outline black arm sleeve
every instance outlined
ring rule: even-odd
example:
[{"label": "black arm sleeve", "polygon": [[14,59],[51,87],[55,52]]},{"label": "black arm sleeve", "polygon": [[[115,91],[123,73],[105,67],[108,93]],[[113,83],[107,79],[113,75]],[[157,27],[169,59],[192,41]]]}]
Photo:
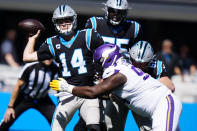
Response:
[{"label": "black arm sleeve", "polygon": [[53,58],[53,57],[50,51],[49,47],[47,43],[43,43],[40,47],[37,52],[38,60],[39,61],[41,61]]},{"label": "black arm sleeve", "polygon": [[90,49],[93,51],[98,47],[103,44],[104,44],[104,42],[102,38],[98,32],[94,30],[92,30],[92,34],[91,41]]}]

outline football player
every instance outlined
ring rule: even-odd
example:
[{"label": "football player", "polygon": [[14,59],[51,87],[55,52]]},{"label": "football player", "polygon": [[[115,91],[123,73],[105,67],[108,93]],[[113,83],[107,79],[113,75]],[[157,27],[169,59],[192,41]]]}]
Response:
[{"label": "football player", "polygon": [[150,43],[146,41],[138,41],[137,43],[132,46],[129,50],[129,53],[132,63],[134,66],[139,68],[145,72],[149,74],[156,79],[157,79],[164,84],[173,92],[175,91],[175,88],[172,82],[167,75],[165,65],[161,58],[158,57],[157,54],[154,54],[154,51]]},{"label": "football player", "polygon": [[138,68],[134,66],[123,58],[118,46],[113,44],[104,44],[99,47],[95,50],[94,57],[94,61],[103,66],[103,81],[96,85],[92,87],[88,86],[75,86],[68,84],[64,79],[57,80],[53,80],[50,84],[51,88],[56,90],[60,90],[72,93],[80,97],[91,98],[95,98],[107,92],[111,92],[116,97],[130,109],[134,111],[137,114],[146,117],[150,117],[152,121],[152,131],[176,131],[179,127],[179,119],[182,109],[182,105],[179,99],[163,84]]},{"label": "football player", "polygon": [[[129,52],[131,59],[132,64],[136,67],[140,68],[143,71],[149,74],[154,78],[159,80],[160,82],[164,84],[173,92],[174,92],[175,88],[173,84],[169,78],[168,79],[165,67],[165,66],[162,60],[157,57],[154,53],[153,49],[150,43],[146,41],[139,41],[130,48]],[[134,112],[132,112],[133,115],[137,124],[141,131],[147,131],[151,130],[152,125],[151,120],[151,118],[145,117],[139,115]]]},{"label": "football player", "polygon": [[[52,20],[55,26],[55,28],[58,33],[58,35],[48,38],[46,40],[42,46],[36,51],[34,51],[34,46],[39,35],[40,31],[37,32],[37,34],[29,38],[28,42],[24,51],[23,59],[25,62],[32,61],[39,61],[51,58],[53,58],[59,63],[59,67],[60,75],[63,79],[67,80],[70,84],[78,86],[92,86],[93,84],[94,69],[93,62],[93,53],[94,49],[103,43],[103,41],[99,34],[92,29],[76,30],[77,24],[77,15],[71,7],[67,5],[60,5],[54,10]],[[52,131],[63,131],[68,123],[71,119],[78,108],[81,116],[84,119],[89,130],[99,131],[100,129],[99,123],[100,119],[100,115],[99,104],[98,99],[86,99],[80,98],[69,93],[64,92],[64,93],[61,92],[58,94],[59,98],[59,103],[57,107],[54,115],[54,119],[52,125]]]},{"label": "football player", "polygon": [[[139,23],[138,22],[127,19],[127,15],[129,7],[127,0],[108,0],[105,4],[105,16],[103,17],[92,17],[88,19],[85,28],[91,28],[97,30],[97,31],[102,37],[105,43],[110,43],[115,44],[119,46],[123,52],[128,52],[128,50],[139,38],[141,33],[141,27]],[[123,131],[126,120],[126,119],[128,112],[128,108],[120,103],[116,103],[109,100],[103,100],[104,112],[104,120],[106,124],[107,128],[108,131]],[[116,118],[112,117],[116,116]]]},{"label": "football player", "polygon": [[105,17],[92,17],[88,19],[86,24],[85,27],[86,28],[91,28],[97,30],[102,37],[105,43],[110,43],[118,45],[123,51],[127,51],[128,53],[128,49],[135,43],[134,40],[139,37],[140,32],[141,28],[140,24],[138,22],[127,19],[126,19],[129,7],[127,0],[107,0],[107,1],[105,4]]}]

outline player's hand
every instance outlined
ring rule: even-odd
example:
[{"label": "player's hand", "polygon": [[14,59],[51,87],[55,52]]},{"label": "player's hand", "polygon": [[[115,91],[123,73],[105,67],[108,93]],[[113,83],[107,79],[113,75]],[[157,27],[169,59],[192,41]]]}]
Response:
[{"label": "player's hand", "polygon": [[58,91],[65,91],[71,93],[72,93],[72,89],[75,87],[72,85],[68,84],[66,80],[62,78],[58,78],[58,80],[53,80],[51,81],[49,87],[50,85],[51,89]]},{"label": "player's hand", "polygon": [[5,116],[4,114],[4,119],[3,119],[5,123],[7,123],[11,120],[11,116],[14,120],[15,118],[15,112],[13,108],[8,108],[6,111]]},{"label": "player's hand", "polygon": [[33,34],[29,33],[29,39],[37,39],[39,37],[41,30],[38,30],[36,34]]}]

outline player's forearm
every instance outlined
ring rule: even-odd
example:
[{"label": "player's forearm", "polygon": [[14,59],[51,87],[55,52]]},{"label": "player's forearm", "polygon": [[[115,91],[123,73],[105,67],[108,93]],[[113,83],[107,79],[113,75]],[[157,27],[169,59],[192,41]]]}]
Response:
[{"label": "player's forearm", "polygon": [[111,76],[104,80],[98,84],[94,86],[90,87],[91,86],[77,87],[73,88],[72,92],[73,94],[78,96],[81,97],[90,98],[92,99],[102,95],[105,93],[108,93],[114,89],[120,87],[126,83],[127,79],[123,74],[119,73],[116,74]]},{"label": "player's forearm", "polygon": [[23,60],[24,62],[28,62],[37,61],[38,60],[37,56],[37,52],[34,51],[34,47],[36,42],[36,40],[37,39],[33,38],[30,37],[24,51],[23,56]]},{"label": "player's forearm", "polygon": [[85,86],[81,87],[74,87],[72,91],[73,94],[80,97],[92,99],[96,98],[98,96],[96,92],[95,93],[95,89],[89,86]]},{"label": "player's forearm", "polygon": [[9,105],[10,106],[14,106],[14,104],[18,96],[20,89],[21,86],[17,83],[13,89],[10,100]]},{"label": "player's forearm", "polygon": [[159,79],[158,80],[165,85],[173,92],[175,91],[175,87],[171,80],[166,76],[167,77],[162,77]]}]

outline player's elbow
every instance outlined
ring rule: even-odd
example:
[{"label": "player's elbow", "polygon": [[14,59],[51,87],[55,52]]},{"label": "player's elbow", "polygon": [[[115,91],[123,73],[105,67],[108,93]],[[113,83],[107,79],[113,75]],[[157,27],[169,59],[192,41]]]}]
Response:
[{"label": "player's elbow", "polygon": [[98,95],[93,91],[89,91],[91,92],[87,93],[88,98],[90,99],[94,99],[98,97]]},{"label": "player's elbow", "polygon": [[169,89],[173,92],[175,92],[175,87],[173,83],[172,82],[170,86],[169,84]]},{"label": "player's elbow", "polygon": [[98,97],[99,95],[99,94],[96,89],[92,88],[88,91],[88,95],[89,99],[94,99]]},{"label": "player's elbow", "polygon": [[23,60],[24,62],[28,62],[28,59],[24,56],[23,55]]},{"label": "player's elbow", "polygon": [[26,56],[28,55],[24,55],[23,57],[23,61],[26,62],[31,62],[29,58],[29,57]]},{"label": "player's elbow", "polygon": [[30,54],[24,53],[23,56],[23,61],[26,62],[30,62],[37,61],[37,57],[35,53]]},{"label": "player's elbow", "polygon": [[92,95],[92,94],[87,97],[90,99],[95,99],[96,97],[96,95]]}]

